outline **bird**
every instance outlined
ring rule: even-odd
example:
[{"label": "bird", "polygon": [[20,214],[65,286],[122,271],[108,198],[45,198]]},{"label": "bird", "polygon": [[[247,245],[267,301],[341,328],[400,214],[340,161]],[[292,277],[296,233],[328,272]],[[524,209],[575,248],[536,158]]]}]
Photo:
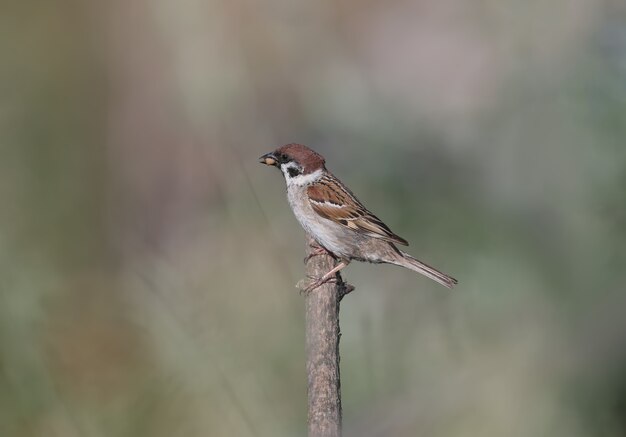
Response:
[{"label": "bird", "polygon": [[388,226],[361,203],[349,188],[326,168],[324,157],[310,148],[301,144],[292,143],[280,147],[275,150],[260,157],[258,162],[280,169],[285,179],[288,202],[297,220],[304,229],[321,246],[314,250],[313,256],[328,253],[339,261],[332,269],[309,285],[304,291],[309,292],[332,279],[335,274],[347,266],[352,260],[374,263],[387,263],[403,267],[419,273],[448,288],[452,288],[458,283],[456,279],[420,261],[411,255],[399,249],[397,245],[408,246],[408,242],[390,230]]}]

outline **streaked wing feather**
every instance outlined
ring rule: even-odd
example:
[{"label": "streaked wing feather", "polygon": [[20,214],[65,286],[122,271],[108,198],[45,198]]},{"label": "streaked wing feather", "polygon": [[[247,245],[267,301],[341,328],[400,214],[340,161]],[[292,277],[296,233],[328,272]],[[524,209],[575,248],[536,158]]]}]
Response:
[{"label": "streaked wing feather", "polygon": [[309,186],[307,191],[313,210],[321,216],[360,233],[376,238],[382,239],[390,242],[408,246],[408,242],[395,234],[377,217],[364,207],[356,197],[338,181],[326,176]]}]

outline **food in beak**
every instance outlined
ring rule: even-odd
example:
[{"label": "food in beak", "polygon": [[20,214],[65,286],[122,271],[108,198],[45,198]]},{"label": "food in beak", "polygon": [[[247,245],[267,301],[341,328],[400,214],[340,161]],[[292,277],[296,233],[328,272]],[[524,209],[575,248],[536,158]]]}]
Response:
[{"label": "food in beak", "polygon": [[267,164],[265,165],[271,166],[276,164],[276,160],[273,157],[265,155],[260,158],[260,163]]}]

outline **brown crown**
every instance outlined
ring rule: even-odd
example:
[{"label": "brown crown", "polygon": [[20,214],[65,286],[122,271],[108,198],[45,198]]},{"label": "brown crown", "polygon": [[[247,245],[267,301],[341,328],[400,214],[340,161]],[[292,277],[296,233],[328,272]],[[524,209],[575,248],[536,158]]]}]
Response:
[{"label": "brown crown", "polygon": [[277,156],[282,154],[300,164],[303,168],[305,175],[321,168],[324,168],[325,160],[321,155],[304,145],[292,143],[283,146],[277,149],[275,153]]}]

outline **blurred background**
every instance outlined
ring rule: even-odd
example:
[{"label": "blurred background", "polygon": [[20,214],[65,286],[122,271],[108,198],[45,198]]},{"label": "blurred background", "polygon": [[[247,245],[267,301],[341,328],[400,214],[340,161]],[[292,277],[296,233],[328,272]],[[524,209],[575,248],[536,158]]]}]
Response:
[{"label": "blurred background", "polygon": [[303,299],[293,285],[303,276],[304,237],[286,202],[283,179],[277,170],[258,165],[257,157],[287,142],[303,142],[326,156],[328,167],[398,234],[411,241],[410,253],[459,278],[460,286],[451,292],[409,271],[391,266],[352,264],[343,275],[357,289],[342,301],[342,374],[345,436],[625,436],[626,428],[626,6],[621,0],[587,1],[380,1],[256,2],[244,0],[30,1],[4,0],[0,22],[0,436],[139,436],[304,436],[306,431]]}]

